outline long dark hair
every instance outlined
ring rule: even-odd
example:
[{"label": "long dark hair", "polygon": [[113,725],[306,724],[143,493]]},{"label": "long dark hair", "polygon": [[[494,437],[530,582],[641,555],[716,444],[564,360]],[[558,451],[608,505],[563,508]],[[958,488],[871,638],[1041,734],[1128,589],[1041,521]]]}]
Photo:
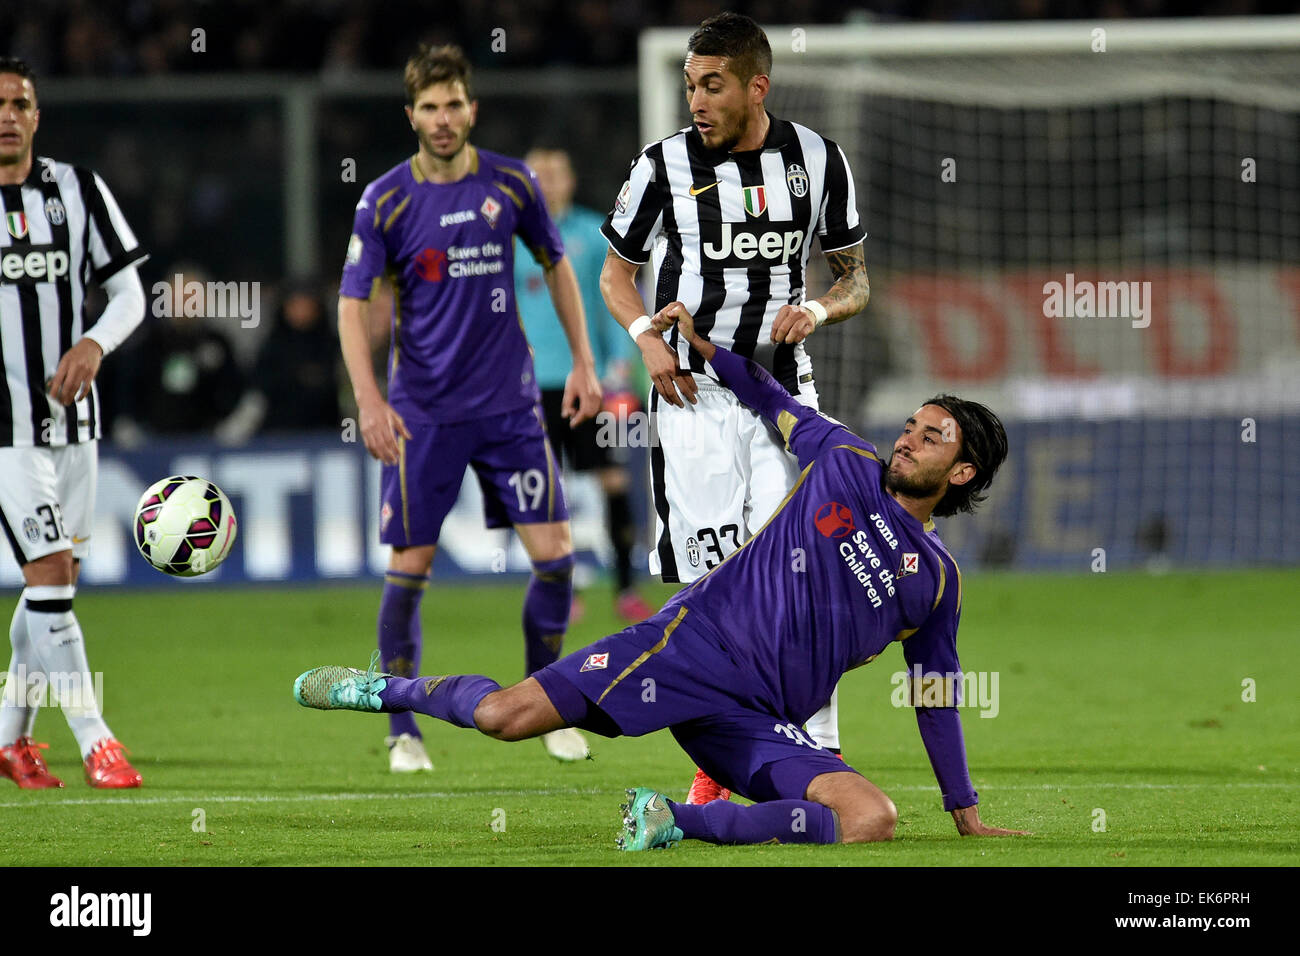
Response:
[{"label": "long dark hair", "polygon": [[951,415],[961,430],[961,447],[955,461],[970,463],[976,470],[975,477],[961,485],[950,484],[944,496],[934,508],[933,515],[944,518],[959,513],[972,513],[988,496],[983,493],[990,486],[998,469],[1008,455],[1008,442],[1004,428],[997,415],[985,405],[948,394],[939,394],[923,403],[940,407]]}]

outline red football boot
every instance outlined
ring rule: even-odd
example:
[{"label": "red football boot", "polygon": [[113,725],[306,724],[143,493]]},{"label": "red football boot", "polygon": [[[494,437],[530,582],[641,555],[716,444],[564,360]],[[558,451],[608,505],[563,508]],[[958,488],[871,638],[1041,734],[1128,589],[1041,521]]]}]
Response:
[{"label": "red football boot", "polygon": [[626,622],[634,624],[645,620],[654,615],[657,610],[653,606],[634,590],[630,589],[618,595],[615,604],[615,610],[617,615]]},{"label": "red football boot", "polygon": [[92,787],[104,789],[120,789],[137,788],[142,785],[142,777],[126,759],[123,746],[115,739],[110,737],[101,740],[95,744],[84,763],[87,783]]},{"label": "red football boot", "polygon": [[49,747],[46,743],[36,743],[31,736],[21,737],[13,744],[0,748],[0,776],[13,780],[21,789],[36,789],[61,788],[65,785],[61,780],[50,773],[39,751]]},{"label": "red football boot", "polygon": [[722,787],[702,770],[697,768],[696,773],[685,802],[690,805],[701,805],[717,800],[730,800],[731,790]]}]

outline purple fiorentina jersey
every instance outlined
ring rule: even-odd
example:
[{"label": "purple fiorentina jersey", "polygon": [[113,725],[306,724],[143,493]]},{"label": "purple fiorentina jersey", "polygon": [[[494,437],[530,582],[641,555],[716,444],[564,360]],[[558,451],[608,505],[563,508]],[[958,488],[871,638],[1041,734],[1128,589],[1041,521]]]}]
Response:
[{"label": "purple fiorentina jersey", "polygon": [[388,401],[407,421],[449,423],[505,413],[537,403],[540,398],[529,348],[517,312],[514,288],[513,235],[518,235],[545,269],[563,258],[561,238],[549,215],[533,172],[521,161],[472,147],[472,171],[457,183],[439,184],[426,180],[413,156],[367,186],[357,208],[340,289],[341,296],[369,299],[375,279],[389,277],[396,295],[389,365]]},{"label": "purple fiorentina jersey", "polygon": [[900,506],[882,487],[882,466],[873,446],[832,420],[788,399],[777,423],[804,470],[785,503],[762,530],[714,570],[676,595],[669,605],[687,605],[694,626],[708,628],[741,666],[750,672],[775,712],[803,722],[828,701],[842,673],[875,659],[891,642],[901,641],[909,672],[918,664],[923,675],[957,675],[960,671],[956,648],[961,599],[960,571],[929,523],[924,526]]}]

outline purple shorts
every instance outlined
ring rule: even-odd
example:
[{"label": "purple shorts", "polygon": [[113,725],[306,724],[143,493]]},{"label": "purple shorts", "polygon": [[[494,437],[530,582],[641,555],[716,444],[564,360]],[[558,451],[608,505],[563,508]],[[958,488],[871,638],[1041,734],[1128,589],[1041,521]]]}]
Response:
[{"label": "purple shorts", "polygon": [[568,515],[555,458],[542,425],[540,408],[535,406],[479,420],[447,424],[407,423],[412,439],[401,441],[401,458],[396,466],[383,466],[381,477],[381,543],[403,547],[437,544],[443,521],[456,502],[467,465],[473,467],[482,490],[487,528],[568,520]]},{"label": "purple shorts", "polygon": [[818,747],[801,727],[776,713],[751,678],[705,629],[691,626],[691,610],[671,604],[651,618],[583,648],[533,674],[567,723],[604,736],[639,736],[667,727],[697,765],[722,785],[751,800],[804,799],[809,782],[823,773],[853,771],[836,754]]}]

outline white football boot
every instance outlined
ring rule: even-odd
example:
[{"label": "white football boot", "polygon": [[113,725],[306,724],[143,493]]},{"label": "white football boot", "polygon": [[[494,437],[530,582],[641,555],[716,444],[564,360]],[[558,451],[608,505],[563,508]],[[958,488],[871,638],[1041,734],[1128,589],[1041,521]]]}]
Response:
[{"label": "white football boot", "polygon": [[589,751],[586,741],[580,732],[574,728],[563,728],[542,735],[541,739],[548,754],[555,759],[566,762],[572,762],[588,759]]},{"label": "white football boot", "polygon": [[433,770],[433,766],[421,739],[415,737],[406,732],[397,737],[389,736],[385,738],[385,743],[389,750],[390,771],[394,773],[403,773]]}]

